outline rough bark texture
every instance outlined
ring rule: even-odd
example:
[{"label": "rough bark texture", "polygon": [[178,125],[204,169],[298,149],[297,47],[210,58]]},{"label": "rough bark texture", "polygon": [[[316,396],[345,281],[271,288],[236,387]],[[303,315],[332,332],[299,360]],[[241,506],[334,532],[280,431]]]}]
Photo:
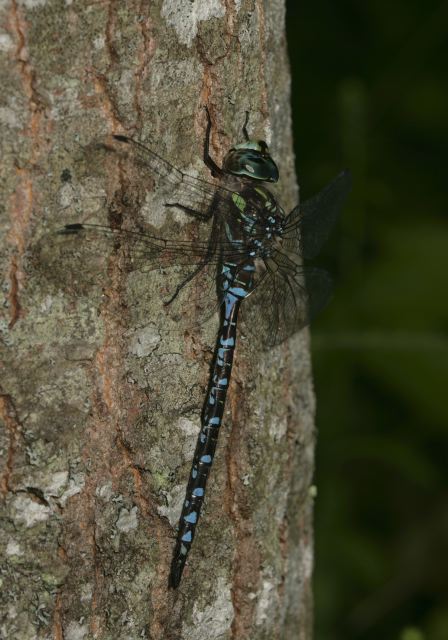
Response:
[{"label": "rough bark texture", "polygon": [[87,151],[98,135],[117,132],[156,141],[162,155],[189,171],[207,177],[201,161],[205,103],[209,106],[214,124],[212,150],[218,161],[232,142],[240,141],[245,109],[251,112],[250,130],[268,141],[281,169],[280,198],[286,210],[297,201],[290,129],[289,82],[282,0],[158,0],[151,2],[20,0],[3,2],[0,38],[2,92],[2,247],[3,289],[1,403],[1,491],[3,502],[1,535],[1,637],[16,640],[37,638],[190,640],[311,638],[312,501],[309,490],[313,465],[313,404],[307,332],[268,353],[257,354],[250,339],[240,340],[226,414],[209,485],[205,510],[179,592],[167,592],[167,578],[176,524],[196,438],[216,325],[193,332],[188,328],[193,309],[186,308],[174,329],[165,321],[160,296],[163,276],[125,270],[122,256],[112,252],[99,264],[95,278],[84,264],[40,262],[39,237],[59,225],[81,219],[106,223],[117,215],[160,216],[159,226],[167,233],[163,211],[151,211],[141,187],[120,163],[99,163]]}]

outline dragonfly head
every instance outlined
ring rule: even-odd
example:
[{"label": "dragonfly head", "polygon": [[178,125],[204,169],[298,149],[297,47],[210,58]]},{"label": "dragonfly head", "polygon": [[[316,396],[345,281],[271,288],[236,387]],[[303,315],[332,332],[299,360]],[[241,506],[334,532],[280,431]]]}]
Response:
[{"label": "dragonfly head", "polygon": [[224,159],[223,167],[224,171],[233,175],[247,177],[257,181],[277,182],[279,178],[279,173],[278,168],[273,159],[271,158],[267,144],[263,141],[246,141],[248,142],[236,145],[228,152]]}]

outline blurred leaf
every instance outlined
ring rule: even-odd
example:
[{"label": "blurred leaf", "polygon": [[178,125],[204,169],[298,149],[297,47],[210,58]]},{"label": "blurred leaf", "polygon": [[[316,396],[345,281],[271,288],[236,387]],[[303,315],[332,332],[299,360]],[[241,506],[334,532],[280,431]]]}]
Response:
[{"label": "blurred leaf", "polygon": [[417,628],[413,627],[406,627],[402,632],[400,638],[400,640],[425,640],[425,636],[422,632],[422,631]]}]

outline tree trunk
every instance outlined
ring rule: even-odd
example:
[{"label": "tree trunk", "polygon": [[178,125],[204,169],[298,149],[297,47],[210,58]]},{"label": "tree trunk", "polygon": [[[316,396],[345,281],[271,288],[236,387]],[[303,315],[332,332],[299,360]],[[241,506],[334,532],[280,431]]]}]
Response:
[{"label": "tree trunk", "polygon": [[203,105],[208,105],[213,120],[212,153],[219,162],[230,145],[240,141],[245,110],[250,110],[249,131],[267,140],[282,172],[279,193],[283,208],[290,209],[297,201],[290,125],[289,78],[284,29],[285,10],[282,0],[113,2],[5,1],[0,40],[4,92],[0,114],[4,126],[2,159],[4,306],[2,325],[1,440],[3,507],[1,537],[2,562],[1,637],[16,640],[40,638],[60,640],[150,638],[154,640],[271,639],[311,638],[312,500],[309,489],[313,470],[313,399],[307,331],[269,352],[258,354],[250,338],[239,341],[223,426],[207,492],[206,504],[179,591],[166,589],[178,517],[198,430],[217,324],[192,332],[188,321],[196,309],[187,307],[174,330],[161,320],[162,306],[154,284],[163,282],[163,273],[129,273],[117,251],[103,257],[95,273],[84,262],[40,262],[40,237],[63,224],[78,221],[110,223],[115,216],[138,215],[149,206],[144,194],[151,186],[135,183],[122,162],[100,164],[89,151],[99,135],[119,132],[150,142],[162,155],[190,173],[211,179],[201,160],[204,129]]}]

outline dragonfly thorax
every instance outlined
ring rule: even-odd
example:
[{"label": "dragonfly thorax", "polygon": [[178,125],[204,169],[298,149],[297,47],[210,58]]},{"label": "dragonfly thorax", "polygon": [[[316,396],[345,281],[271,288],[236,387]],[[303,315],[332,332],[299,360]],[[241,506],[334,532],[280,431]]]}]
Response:
[{"label": "dragonfly thorax", "polygon": [[284,212],[268,189],[260,185],[260,186],[246,188],[241,193],[233,195],[233,199],[238,211],[239,227],[243,229],[247,251],[251,257],[265,257],[269,256],[275,243],[281,240],[285,218]]}]

